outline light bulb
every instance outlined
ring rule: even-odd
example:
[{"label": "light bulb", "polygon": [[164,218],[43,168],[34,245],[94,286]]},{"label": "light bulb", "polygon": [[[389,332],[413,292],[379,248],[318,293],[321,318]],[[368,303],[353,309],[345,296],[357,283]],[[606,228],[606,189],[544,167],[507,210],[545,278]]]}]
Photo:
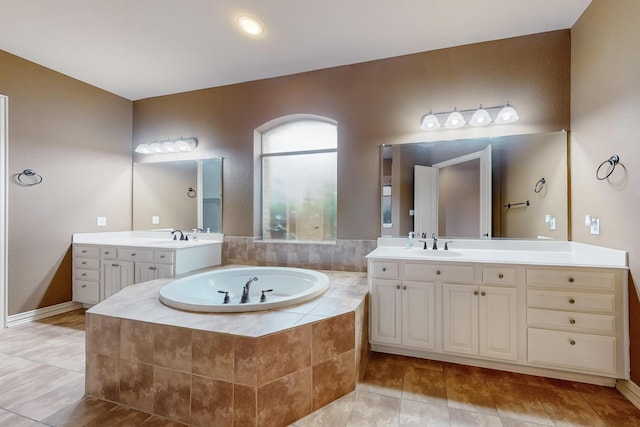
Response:
[{"label": "light bulb", "polygon": [[238,18],[238,22],[242,29],[247,33],[253,36],[258,36],[263,33],[263,29],[261,25],[254,19],[250,17],[246,16],[242,16]]},{"label": "light bulb", "polygon": [[466,123],[464,118],[460,112],[458,112],[456,108],[454,108],[454,112],[450,113],[445,123],[445,127],[453,129],[454,128],[459,128],[465,125],[465,123]]}]

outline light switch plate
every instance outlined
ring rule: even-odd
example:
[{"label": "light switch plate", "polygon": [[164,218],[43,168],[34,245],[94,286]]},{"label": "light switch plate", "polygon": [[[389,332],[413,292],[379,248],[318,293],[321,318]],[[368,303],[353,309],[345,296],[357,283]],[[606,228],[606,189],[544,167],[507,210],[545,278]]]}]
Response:
[{"label": "light switch plate", "polygon": [[596,219],[598,218],[594,219],[593,219],[591,224],[590,231],[592,235],[599,235],[600,233],[600,219]]},{"label": "light switch plate", "polygon": [[105,216],[98,216],[97,219],[97,226],[106,226],[107,224],[107,217]]},{"label": "light switch plate", "polygon": [[160,218],[161,217],[153,215],[155,216],[152,216],[152,223],[153,225],[157,225],[160,224]]}]

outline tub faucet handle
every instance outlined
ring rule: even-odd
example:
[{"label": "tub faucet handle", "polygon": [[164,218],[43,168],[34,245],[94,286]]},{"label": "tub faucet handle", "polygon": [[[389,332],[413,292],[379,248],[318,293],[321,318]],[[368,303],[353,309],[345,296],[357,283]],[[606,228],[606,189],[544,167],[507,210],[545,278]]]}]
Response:
[{"label": "tub faucet handle", "polygon": [[265,293],[268,292],[273,292],[273,289],[268,289],[264,290],[261,290],[261,295],[260,302],[266,302],[266,297]]},{"label": "tub faucet handle", "polygon": [[225,294],[223,302],[223,304],[226,304],[230,302],[230,298],[228,294],[230,292],[228,291],[218,290],[218,293]]},{"label": "tub faucet handle", "polygon": [[448,250],[449,249],[448,246],[449,243],[453,243],[453,241],[446,241],[445,243],[444,250]]}]

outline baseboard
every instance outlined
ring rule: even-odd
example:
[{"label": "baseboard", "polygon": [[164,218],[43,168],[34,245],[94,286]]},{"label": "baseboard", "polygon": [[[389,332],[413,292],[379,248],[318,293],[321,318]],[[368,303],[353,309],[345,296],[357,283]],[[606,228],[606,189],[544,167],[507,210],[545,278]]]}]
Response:
[{"label": "baseboard", "polygon": [[50,306],[8,316],[7,321],[7,327],[11,327],[26,322],[37,320],[83,308],[82,304],[74,302],[66,302]]},{"label": "baseboard", "polygon": [[638,408],[640,408],[640,387],[631,380],[618,380],[616,384],[616,389],[628,399],[632,404]]}]

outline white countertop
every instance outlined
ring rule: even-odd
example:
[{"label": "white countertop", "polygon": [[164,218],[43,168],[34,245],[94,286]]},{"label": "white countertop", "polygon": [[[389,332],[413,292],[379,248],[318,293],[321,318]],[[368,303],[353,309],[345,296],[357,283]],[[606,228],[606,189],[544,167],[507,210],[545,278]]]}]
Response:
[{"label": "white countertop", "polygon": [[174,240],[170,230],[136,231],[116,232],[94,233],[77,233],[72,235],[72,243],[83,244],[89,244],[105,246],[113,246],[144,247],[162,249],[180,249],[208,245],[222,244],[223,239],[223,235],[218,233],[198,233],[198,240]]},{"label": "white countertop", "polygon": [[416,238],[413,248],[406,248],[406,239],[393,239],[379,238],[377,248],[367,255],[367,259],[382,259],[421,260],[434,262],[461,263],[471,262],[476,263],[486,263],[532,265],[548,265],[574,267],[628,268],[627,252],[623,251],[572,242],[549,241],[487,240],[449,240],[449,251],[443,251],[444,241],[438,241],[439,251],[432,250],[432,239],[427,239],[428,250],[423,250],[423,243],[419,243]]}]

